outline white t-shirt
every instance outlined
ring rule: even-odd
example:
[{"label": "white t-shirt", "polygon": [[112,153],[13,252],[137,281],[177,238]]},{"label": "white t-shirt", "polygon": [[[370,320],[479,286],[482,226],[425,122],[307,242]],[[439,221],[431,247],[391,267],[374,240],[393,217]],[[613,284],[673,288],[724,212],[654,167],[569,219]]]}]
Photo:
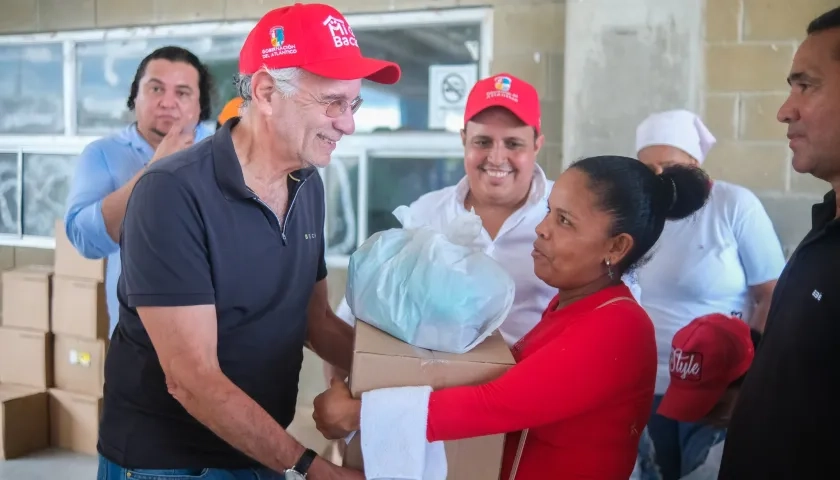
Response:
[{"label": "white t-shirt", "polygon": [[[558,290],[547,285],[535,275],[531,254],[536,236],[535,228],[545,217],[547,210],[547,200],[554,182],[547,180],[540,166],[536,166],[529,196],[525,204],[505,221],[494,240],[484,228],[477,241],[487,255],[495,259],[514,279],[516,289],[513,307],[499,330],[510,347],[537,324],[550,301]],[[425,194],[409,206],[415,218],[426,218],[433,228],[442,228],[458,215],[466,212],[464,201],[469,190],[467,178],[463,177],[456,185]],[[352,325],[354,318],[344,297],[336,311],[336,315]],[[624,279],[638,299],[638,287],[632,279]]]},{"label": "white t-shirt", "polygon": [[747,188],[719,181],[715,181],[707,204],[693,216],[675,222],[667,222],[650,261],[637,270],[637,279],[644,294],[640,302],[654,322],[658,351],[658,365],[656,394],[663,395],[670,381],[669,362],[672,339],[676,332],[696,318],[711,313],[720,313],[738,316],[747,322],[752,312],[752,299],[749,292],[749,287],[778,279],[785,263],[783,252],[771,221],[758,198]]}]

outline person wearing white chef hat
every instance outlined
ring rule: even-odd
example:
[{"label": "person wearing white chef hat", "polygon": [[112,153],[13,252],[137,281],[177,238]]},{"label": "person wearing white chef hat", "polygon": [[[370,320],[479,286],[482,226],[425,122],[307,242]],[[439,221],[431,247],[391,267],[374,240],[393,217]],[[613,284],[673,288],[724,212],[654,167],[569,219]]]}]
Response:
[{"label": "person wearing white chef hat", "polygon": [[[656,247],[656,255],[635,273],[642,291],[641,304],[654,322],[659,360],[654,403],[646,434],[640,444],[639,468],[642,479],[668,480],[681,478],[703,463],[711,447],[724,440],[726,431],[698,423],[679,422],[657,415],[656,411],[670,381],[672,340],[676,332],[698,317],[718,313],[740,319],[759,331],[763,331],[773,289],[785,263],[784,255],[770,219],[758,198],[748,188],[721,181],[714,181],[707,204],[692,217],[667,223]],[[652,114],[638,125],[636,135],[637,158],[656,172],[671,164],[702,165],[717,140],[696,114],[686,110],[672,110]],[[728,158],[729,162],[737,162],[739,158]]]}]

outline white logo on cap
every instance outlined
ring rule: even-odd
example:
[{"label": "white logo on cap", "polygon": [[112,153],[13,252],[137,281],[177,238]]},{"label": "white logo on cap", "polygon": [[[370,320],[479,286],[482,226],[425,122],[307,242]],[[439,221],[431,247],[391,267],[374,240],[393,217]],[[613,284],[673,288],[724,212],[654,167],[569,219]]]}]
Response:
[{"label": "white logo on cap", "polygon": [[697,352],[685,352],[681,349],[672,347],[669,369],[671,374],[675,375],[684,380],[699,381],[701,378],[703,355]]},{"label": "white logo on cap", "polygon": [[358,42],[351,28],[342,20],[329,15],[324,21],[323,25],[328,27],[335,46],[337,48],[348,46],[358,47]]}]

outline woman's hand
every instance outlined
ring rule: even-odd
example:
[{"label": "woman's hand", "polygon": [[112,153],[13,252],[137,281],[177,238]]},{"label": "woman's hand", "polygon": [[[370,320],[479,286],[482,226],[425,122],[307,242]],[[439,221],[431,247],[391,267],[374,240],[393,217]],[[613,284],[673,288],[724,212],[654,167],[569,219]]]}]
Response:
[{"label": "woman's hand", "polygon": [[330,382],[330,388],[315,398],[313,418],[319,431],[326,439],[343,439],[352,432],[359,429],[360,419],[361,401],[353,398],[347,385],[340,378],[333,377]]}]

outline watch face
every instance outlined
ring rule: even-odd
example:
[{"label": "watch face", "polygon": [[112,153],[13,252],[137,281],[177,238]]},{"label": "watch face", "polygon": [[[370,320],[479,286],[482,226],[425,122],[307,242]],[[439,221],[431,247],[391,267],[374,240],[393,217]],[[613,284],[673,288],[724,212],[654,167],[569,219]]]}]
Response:
[{"label": "watch face", "polygon": [[291,470],[286,470],[284,473],[285,477],[285,480],[305,480],[306,477],[302,474],[296,471],[289,469]]}]

